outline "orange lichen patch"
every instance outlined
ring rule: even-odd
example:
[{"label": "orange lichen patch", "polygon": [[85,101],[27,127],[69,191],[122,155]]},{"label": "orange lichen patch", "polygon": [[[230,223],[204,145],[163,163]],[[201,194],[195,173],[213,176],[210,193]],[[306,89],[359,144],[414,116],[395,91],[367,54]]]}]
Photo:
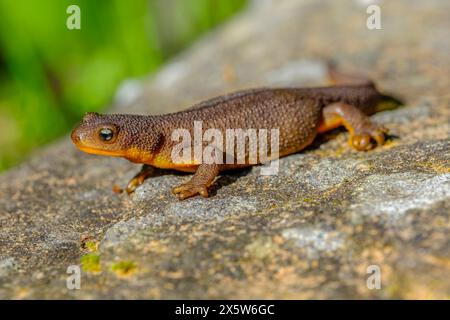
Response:
[{"label": "orange lichen patch", "polygon": [[112,187],[112,191],[117,194],[123,193],[123,189],[121,187],[116,184],[115,183]]},{"label": "orange lichen patch", "polygon": [[237,77],[236,76],[236,72],[234,67],[230,64],[224,64],[222,68],[222,75],[224,82],[230,84],[235,82]]},{"label": "orange lichen patch", "polygon": [[433,255],[428,254],[423,256],[423,260],[432,265],[440,266],[448,270],[450,270],[450,258],[433,256]]},{"label": "orange lichen patch", "polygon": [[27,299],[31,293],[31,290],[28,288],[17,288],[15,294],[15,299],[18,300]]},{"label": "orange lichen patch", "polygon": [[434,171],[438,173],[450,173],[450,166],[442,163],[428,162],[421,162],[423,163],[418,163],[418,165],[424,168],[433,170]]},{"label": "orange lichen patch", "polygon": [[181,278],[185,277],[185,272],[182,270],[178,270],[174,271],[162,271],[161,274],[163,277],[171,279],[183,279]]},{"label": "orange lichen patch", "polygon": [[162,254],[167,252],[170,250],[169,249],[166,244],[165,244],[160,241],[156,240],[152,240],[144,247],[143,252],[147,254],[148,253]]}]

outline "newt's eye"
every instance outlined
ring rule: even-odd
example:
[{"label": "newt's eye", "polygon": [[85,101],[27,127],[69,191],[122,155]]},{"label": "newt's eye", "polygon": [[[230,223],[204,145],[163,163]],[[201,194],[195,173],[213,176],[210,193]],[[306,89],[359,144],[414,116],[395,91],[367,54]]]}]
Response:
[{"label": "newt's eye", "polygon": [[114,132],[109,128],[103,128],[99,131],[99,135],[100,139],[106,142],[110,141],[113,137],[114,136]]}]

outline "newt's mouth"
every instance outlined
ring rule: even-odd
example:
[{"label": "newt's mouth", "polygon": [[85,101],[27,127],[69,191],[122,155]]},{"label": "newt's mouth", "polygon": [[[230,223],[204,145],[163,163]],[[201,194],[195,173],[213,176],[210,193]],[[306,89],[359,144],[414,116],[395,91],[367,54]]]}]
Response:
[{"label": "newt's mouth", "polygon": [[78,149],[82,151],[90,154],[101,155],[111,156],[120,157],[125,156],[125,153],[117,151],[112,151],[90,147],[83,146],[78,143],[75,143]]}]

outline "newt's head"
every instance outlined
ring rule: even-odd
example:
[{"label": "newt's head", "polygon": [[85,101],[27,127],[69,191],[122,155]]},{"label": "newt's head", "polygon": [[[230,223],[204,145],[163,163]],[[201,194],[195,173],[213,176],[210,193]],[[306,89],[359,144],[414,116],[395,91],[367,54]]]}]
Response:
[{"label": "newt's head", "polygon": [[152,153],[159,143],[159,134],[150,128],[151,121],[143,121],[143,116],[134,115],[112,114],[101,115],[97,113],[90,112],[83,117],[82,122],[71,132],[71,138],[74,144],[82,151],[93,154],[123,157],[136,162],[143,162],[152,157]]}]

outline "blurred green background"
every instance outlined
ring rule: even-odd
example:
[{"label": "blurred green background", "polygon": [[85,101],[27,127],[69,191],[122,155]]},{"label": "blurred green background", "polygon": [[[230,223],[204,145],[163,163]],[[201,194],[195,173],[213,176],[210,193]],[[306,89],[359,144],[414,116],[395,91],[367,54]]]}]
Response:
[{"label": "blurred green background", "polygon": [[[0,172],[18,163],[34,148],[67,133],[86,111],[101,111],[110,103],[120,82],[126,78],[139,77],[153,72],[170,57],[185,47],[200,35],[228,18],[244,6],[246,0],[71,0],[0,0]],[[67,6],[77,4],[81,10],[81,30],[67,30]]]}]

